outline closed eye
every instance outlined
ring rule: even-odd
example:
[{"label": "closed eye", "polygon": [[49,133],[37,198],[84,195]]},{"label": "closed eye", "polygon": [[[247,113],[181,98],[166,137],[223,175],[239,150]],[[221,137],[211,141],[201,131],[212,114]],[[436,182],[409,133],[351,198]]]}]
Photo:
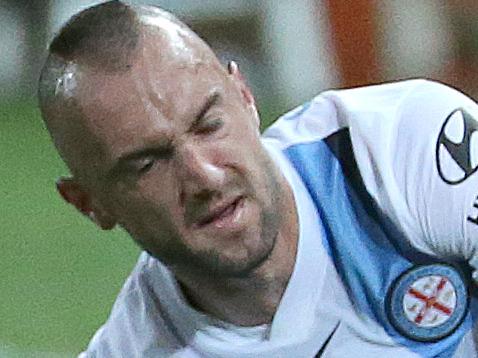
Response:
[{"label": "closed eye", "polygon": [[150,170],[154,164],[155,162],[155,158],[145,158],[141,160],[137,164],[136,172],[139,174],[142,174]]},{"label": "closed eye", "polygon": [[127,173],[137,175],[141,175],[146,173],[152,169],[153,167],[158,165],[161,161],[165,161],[169,159],[173,156],[174,152],[173,147],[164,147],[166,148],[148,150],[144,153],[140,154],[135,158],[135,157],[130,158],[125,164],[125,168]]},{"label": "closed eye", "polygon": [[108,170],[105,176],[107,180],[117,180],[114,178],[118,178],[132,175],[136,176],[148,172],[154,165],[160,161],[171,159],[174,155],[174,148],[170,142],[152,147],[139,148],[138,150],[127,153],[120,157],[112,167],[112,168]]},{"label": "closed eye", "polygon": [[138,158],[129,160],[128,162],[124,164],[123,169],[122,171],[126,173],[127,174],[135,175],[139,175],[143,174],[147,172],[152,168],[156,161],[156,160],[157,159],[152,156],[148,156],[146,157]]}]

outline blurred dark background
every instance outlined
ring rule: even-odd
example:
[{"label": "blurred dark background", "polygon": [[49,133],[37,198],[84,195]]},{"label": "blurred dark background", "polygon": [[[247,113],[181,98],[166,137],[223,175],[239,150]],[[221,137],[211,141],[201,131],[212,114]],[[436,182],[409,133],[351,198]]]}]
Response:
[{"label": "blurred dark background", "polygon": [[[55,191],[55,178],[68,173],[57,155],[40,120],[35,97],[38,72],[43,63],[48,42],[63,23],[73,14],[100,1],[0,0],[0,233],[0,357],[72,357],[85,347],[91,336],[107,317],[115,296],[136,260],[139,251],[123,232],[102,233],[61,201]],[[262,0],[161,0],[141,2],[161,6],[179,16],[209,42],[224,63],[232,59],[237,61],[256,95],[264,127],[282,113],[326,89],[348,87],[414,77],[427,77],[445,82],[477,99],[478,95],[478,2],[471,0],[442,1],[428,0],[377,1],[369,0]]]}]

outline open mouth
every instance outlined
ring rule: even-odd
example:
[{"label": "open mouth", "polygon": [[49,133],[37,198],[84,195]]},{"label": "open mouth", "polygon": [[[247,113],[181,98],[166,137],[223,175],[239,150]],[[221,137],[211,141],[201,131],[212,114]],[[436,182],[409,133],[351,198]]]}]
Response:
[{"label": "open mouth", "polygon": [[243,198],[243,197],[239,196],[233,201],[228,204],[219,207],[213,210],[205,217],[199,220],[196,225],[198,227],[203,227],[210,224],[214,223],[218,224],[222,222],[226,222],[228,219],[232,219],[234,214]]}]

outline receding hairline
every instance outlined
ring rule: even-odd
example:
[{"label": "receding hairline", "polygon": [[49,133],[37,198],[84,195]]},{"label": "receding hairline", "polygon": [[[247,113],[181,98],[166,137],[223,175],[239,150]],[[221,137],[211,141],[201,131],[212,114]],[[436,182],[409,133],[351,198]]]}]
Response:
[{"label": "receding hairline", "polygon": [[[140,36],[149,28],[165,28],[172,25],[194,36],[197,35],[175,16],[166,10],[150,5],[131,5],[118,1],[109,1],[86,9],[71,17],[62,27],[52,40],[48,48],[49,56],[53,55],[66,62],[74,60],[79,61],[83,59],[97,59],[92,61],[86,61],[87,65],[95,67],[96,63],[104,72],[114,72],[128,69],[128,66],[117,66],[113,63],[107,63],[104,57],[126,59],[138,48]],[[102,53],[111,56],[101,56]],[[100,54],[96,54],[95,48]]]},{"label": "receding hairline", "polygon": [[[199,36],[173,14],[156,6],[146,5],[127,5],[120,1],[110,1],[86,9],[73,16],[61,29],[52,41],[49,47],[49,53],[39,77],[38,95],[40,100],[40,106],[50,96],[45,94],[53,88],[52,81],[56,81],[62,77],[67,69],[74,65],[79,67],[94,68],[99,72],[110,73],[120,73],[129,71],[133,64],[142,38],[148,33],[152,33],[156,30],[167,31],[173,28],[209,47]],[[94,20],[99,20],[98,13],[109,7],[117,7],[113,15],[122,14],[124,22],[109,18],[121,31],[110,30],[110,37],[105,42],[105,34],[99,34],[104,41],[98,41],[86,27],[91,24],[91,32],[102,28],[98,21],[92,24],[88,16]],[[84,26],[79,30],[87,32],[85,36],[78,35],[78,27]],[[84,39],[86,45],[81,43]]]},{"label": "receding hairline", "polygon": [[[71,91],[71,97],[68,91],[69,85],[73,86],[78,78],[82,81],[82,68],[95,67],[97,63],[89,61],[78,61],[77,55],[81,58],[82,54],[74,49],[65,56],[57,47],[51,45],[48,57],[44,66],[40,77],[38,95],[43,119],[61,156],[76,178],[81,170],[74,170],[78,163],[71,160],[72,156],[70,152],[74,150],[71,137],[71,125],[80,122],[75,118],[82,115],[82,109],[76,91]],[[127,20],[134,23],[132,35],[137,36],[141,39],[157,34],[163,34],[166,27],[174,28],[181,32],[185,32],[188,39],[194,39],[190,47],[195,52],[194,45],[197,40],[210,50],[203,40],[172,14],[162,9],[152,6],[138,6],[124,5],[123,9],[128,12]],[[123,74],[130,70],[135,61],[131,54],[139,53],[140,40],[136,41],[134,46],[129,45],[133,42],[126,41],[126,47],[130,52],[121,66],[106,67],[96,66],[97,71],[112,74]],[[76,19],[78,20],[82,13],[78,13],[65,24],[55,39],[68,29]],[[123,40],[122,33],[117,33],[119,41]],[[123,4],[115,1],[110,3],[114,3],[121,7]],[[121,49],[120,45],[115,49]],[[112,55],[111,51],[106,54]]]}]

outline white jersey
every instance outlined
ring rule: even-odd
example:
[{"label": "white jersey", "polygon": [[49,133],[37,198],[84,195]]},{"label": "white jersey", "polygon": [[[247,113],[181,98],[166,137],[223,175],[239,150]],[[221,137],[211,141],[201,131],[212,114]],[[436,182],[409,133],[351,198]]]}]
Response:
[{"label": "white jersey", "polygon": [[105,325],[96,333],[87,350],[79,357],[228,357],[396,357],[478,357],[478,299],[472,277],[478,265],[478,173],[478,111],[477,105],[464,95],[443,85],[423,80],[412,80],[370,87],[325,92],[279,119],[264,134],[263,143],[292,187],[299,218],[299,236],[297,257],[293,273],[271,324],[254,327],[237,327],[205,315],[188,306],[171,272],[157,260],[144,252],[122,290]]}]

